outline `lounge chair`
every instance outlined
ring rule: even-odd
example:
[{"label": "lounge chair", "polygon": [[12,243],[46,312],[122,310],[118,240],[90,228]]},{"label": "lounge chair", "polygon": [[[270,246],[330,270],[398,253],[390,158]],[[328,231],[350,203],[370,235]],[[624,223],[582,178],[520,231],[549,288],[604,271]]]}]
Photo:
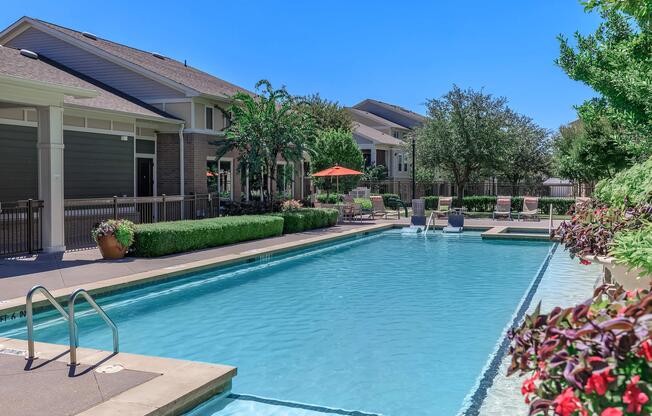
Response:
[{"label": "lounge chair", "polygon": [[394,217],[395,218],[400,219],[400,210],[392,211],[388,211],[385,206],[383,200],[382,196],[369,196],[372,203],[372,219],[375,219],[377,215],[382,218]]},{"label": "lounge chair", "polygon": [[342,212],[342,216],[344,221],[348,220],[353,221],[357,220],[362,221],[363,219],[363,213],[362,209],[361,204],[354,203],[352,204],[347,204],[343,206]]},{"label": "lounge chair", "polygon": [[497,202],[492,217],[494,220],[503,217],[505,217],[511,220],[511,197],[501,197],[503,196],[497,198]]},{"label": "lounge chair", "polygon": [[448,216],[449,212],[451,211],[453,198],[451,197],[440,197],[438,201],[438,206],[437,210],[433,210],[431,214],[431,215],[435,215],[435,217],[444,216]]},{"label": "lounge chair", "polygon": [[348,194],[342,196],[342,201],[347,204],[353,204],[354,202],[354,198],[352,195]]},{"label": "lounge chair", "polygon": [[519,221],[523,216],[523,219],[530,218],[539,221],[540,219],[538,211],[538,207],[539,197],[529,197],[525,196],[523,200],[523,210],[518,213],[518,217]]}]

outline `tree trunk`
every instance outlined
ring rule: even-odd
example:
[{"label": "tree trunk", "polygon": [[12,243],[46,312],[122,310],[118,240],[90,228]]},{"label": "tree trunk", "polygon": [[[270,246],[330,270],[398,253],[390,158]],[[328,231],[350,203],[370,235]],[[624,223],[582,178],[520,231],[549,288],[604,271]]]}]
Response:
[{"label": "tree trunk", "polygon": [[458,202],[459,207],[462,207],[463,200],[465,188],[465,181],[461,179],[457,179],[456,181]]}]

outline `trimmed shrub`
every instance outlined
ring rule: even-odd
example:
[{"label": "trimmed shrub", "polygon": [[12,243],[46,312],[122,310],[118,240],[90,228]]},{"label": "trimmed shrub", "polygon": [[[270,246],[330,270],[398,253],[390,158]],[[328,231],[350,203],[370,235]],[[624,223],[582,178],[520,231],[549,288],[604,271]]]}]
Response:
[{"label": "trimmed shrub", "polygon": [[283,218],[284,222],[283,227],[283,233],[286,234],[299,232],[312,229],[330,227],[336,225],[339,213],[337,209],[319,208],[305,208],[302,209],[272,214],[274,216]]},{"label": "trimmed shrub", "polygon": [[540,207],[543,213],[548,213],[549,205],[552,204],[553,206],[553,213],[559,215],[564,215],[568,213],[575,202],[574,199],[566,198],[545,197],[540,199]]},{"label": "trimmed shrub", "polygon": [[400,196],[397,194],[389,193],[385,193],[383,194],[372,194],[374,195],[378,195],[382,196],[385,207],[392,209],[396,209],[398,208],[397,204],[393,201],[392,202],[393,199],[400,200]]},{"label": "trimmed shrub", "polygon": [[372,208],[372,203],[370,199],[364,198],[354,198],[354,202],[360,205],[362,209],[371,210]]},{"label": "trimmed shrub", "polygon": [[423,198],[425,202],[425,209],[429,210],[433,210],[437,209],[438,205],[439,197],[437,196],[427,196]]},{"label": "trimmed shrub", "polygon": [[133,254],[137,256],[152,257],[213,247],[245,241],[281,235],[283,230],[283,219],[273,215],[268,216],[248,216],[226,217],[198,220],[179,221],[150,224],[140,224],[135,226],[135,239],[133,247]]},{"label": "trimmed shrub", "polygon": [[343,195],[341,194],[331,193],[333,194],[318,194],[316,197],[317,201],[321,203],[334,204],[335,204],[342,200]]},{"label": "trimmed shrub", "polygon": [[[493,212],[497,200],[497,196],[468,196],[463,198],[463,206],[470,212]],[[539,207],[543,214],[547,214],[549,205],[553,203],[553,213],[559,215],[567,214],[571,207],[574,203],[574,199],[566,198],[542,197],[539,200]],[[424,198],[426,209],[437,209],[439,196],[429,196]],[[517,212],[522,211],[523,201],[523,197],[512,197],[511,201],[512,211]],[[456,200],[453,205],[457,205]]]}]

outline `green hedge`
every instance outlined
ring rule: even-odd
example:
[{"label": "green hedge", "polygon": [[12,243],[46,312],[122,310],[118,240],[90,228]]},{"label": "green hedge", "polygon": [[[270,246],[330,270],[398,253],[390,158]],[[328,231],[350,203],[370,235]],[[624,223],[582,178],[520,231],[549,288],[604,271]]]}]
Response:
[{"label": "green hedge", "polygon": [[385,193],[381,194],[371,194],[374,195],[378,195],[382,196],[385,207],[392,209],[396,209],[398,208],[396,203],[392,202],[392,199],[400,200],[400,196],[398,194],[388,193]]},{"label": "green hedge", "polygon": [[334,226],[337,222],[339,213],[337,209],[317,208],[304,208],[299,210],[270,214],[274,216],[283,218],[284,222],[283,227],[283,233],[286,234],[298,232],[313,229]]},{"label": "green hedge", "polygon": [[602,202],[614,207],[621,207],[625,205],[634,205],[642,203],[652,202],[652,157],[644,162],[636,164],[629,168],[616,174],[613,178],[601,180],[596,186],[594,194],[595,198]]},{"label": "green hedge", "polygon": [[333,193],[331,194],[317,194],[316,197],[317,201],[323,203],[334,204],[340,202],[343,196],[344,195],[340,194]]},{"label": "green hedge", "polygon": [[[469,212],[493,212],[497,200],[496,196],[468,196],[463,198],[463,205]],[[542,213],[548,213],[549,205],[553,204],[553,213],[559,215],[563,215],[567,213],[574,202],[574,199],[566,198],[543,197],[539,199],[539,207]],[[439,197],[435,196],[424,197],[426,209],[437,209]],[[511,201],[512,205],[512,211],[517,212],[522,211],[523,201],[523,197],[512,197]],[[454,201],[454,206],[458,206],[457,201]]]},{"label": "green hedge", "polygon": [[226,217],[198,220],[179,221],[136,225],[133,249],[133,254],[137,256],[152,257],[218,246],[250,240],[282,235],[283,229],[283,219],[276,216],[246,216]]}]

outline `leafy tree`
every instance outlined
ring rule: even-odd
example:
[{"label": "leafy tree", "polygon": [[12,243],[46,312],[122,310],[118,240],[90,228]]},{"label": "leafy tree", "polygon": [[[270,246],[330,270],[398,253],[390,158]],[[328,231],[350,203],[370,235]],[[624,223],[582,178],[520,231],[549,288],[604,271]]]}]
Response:
[{"label": "leafy tree", "polygon": [[561,127],[553,142],[554,152],[554,167],[557,175],[579,182],[592,183],[604,178],[610,178],[617,172],[629,166],[631,157],[629,153],[620,148],[614,140],[612,132],[613,127],[607,118],[597,118],[584,114],[588,122],[581,119],[567,126]]},{"label": "leafy tree", "polygon": [[463,90],[454,85],[452,90],[440,98],[427,100],[429,118],[423,127],[416,130],[416,154],[418,167],[439,167],[452,176],[458,190],[458,197],[463,197],[465,188],[473,174],[486,167],[495,167],[505,143],[508,112],[505,98],[496,98],[491,95],[471,89]]},{"label": "leafy tree", "polygon": [[640,159],[652,154],[652,90],[648,81],[652,78],[652,33],[648,21],[651,1],[635,0],[593,0],[584,2],[590,10],[599,9],[604,20],[593,34],[586,36],[576,33],[573,45],[566,37],[560,36],[560,56],[556,62],[567,73],[570,78],[587,84],[602,96],[598,99],[590,100],[579,106],[580,112],[597,114],[608,121],[614,127],[611,131],[621,148]]},{"label": "leafy tree", "polygon": [[368,181],[382,181],[388,179],[388,172],[387,167],[381,164],[373,164],[364,168],[362,179]]},{"label": "leafy tree", "polygon": [[327,130],[331,129],[335,130],[352,131],[353,126],[351,117],[344,107],[340,106],[338,102],[329,100],[322,98],[319,93],[297,98],[297,109],[302,112],[310,116],[314,121],[316,128],[320,130]]},{"label": "leafy tree", "polygon": [[547,174],[550,165],[551,147],[550,134],[548,130],[539,126],[529,117],[509,111],[506,131],[507,137],[504,147],[501,152],[500,161],[496,168],[496,172],[508,180],[512,187],[514,195],[517,195],[517,186],[523,180]]},{"label": "leafy tree", "polygon": [[[234,103],[228,110],[231,116],[231,125],[227,128],[225,140],[214,143],[218,146],[218,158],[232,150],[238,150],[238,170],[244,171],[255,182],[262,183],[265,174],[269,176],[272,184],[276,183],[278,179],[277,160],[282,159],[289,163],[301,162],[305,154],[311,151],[315,136],[314,122],[305,112],[295,111],[296,101],[284,87],[275,90],[268,80],[260,80],[255,87],[258,94],[254,96],[241,92],[236,93],[232,98]],[[270,211],[273,205],[275,186],[268,186]]]},{"label": "leafy tree", "polygon": [[[357,144],[353,138],[352,133],[341,130],[327,129],[329,130],[323,130],[318,133],[311,162],[311,167],[312,173],[314,173],[337,165],[356,170],[361,171],[364,165],[364,158]],[[348,192],[356,186],[359,180],[358,176],[344,176],[339,178],[339,189],[343,192]],[[328,178],[315,178],[316,185],[321,189],[326,190],[328,194],[335,189],[336,182]]]}]

